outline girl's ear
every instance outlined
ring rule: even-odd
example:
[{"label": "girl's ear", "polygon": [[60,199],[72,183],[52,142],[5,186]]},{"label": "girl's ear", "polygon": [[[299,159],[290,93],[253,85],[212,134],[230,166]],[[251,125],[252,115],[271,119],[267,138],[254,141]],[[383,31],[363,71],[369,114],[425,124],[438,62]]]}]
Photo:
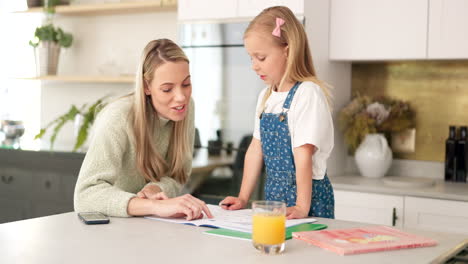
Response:
[{"label": "girl's ear", "polygon": [[284,47],[283,50],[284,54],[287,59],[289,51],[289,46],[288,45]]}]

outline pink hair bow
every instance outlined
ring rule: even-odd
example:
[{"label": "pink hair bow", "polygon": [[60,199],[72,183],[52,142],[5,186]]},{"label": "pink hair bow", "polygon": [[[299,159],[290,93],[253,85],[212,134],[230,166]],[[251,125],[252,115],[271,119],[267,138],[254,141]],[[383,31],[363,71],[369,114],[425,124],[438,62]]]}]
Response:
[{"label": "pink hair bow", "polygon": [[281,37],[281,28],[280,28],[285,22],[284,20],[278,17],[276,19],[276,26],[274,30],[272,31],[272,35],[277,37]]}]

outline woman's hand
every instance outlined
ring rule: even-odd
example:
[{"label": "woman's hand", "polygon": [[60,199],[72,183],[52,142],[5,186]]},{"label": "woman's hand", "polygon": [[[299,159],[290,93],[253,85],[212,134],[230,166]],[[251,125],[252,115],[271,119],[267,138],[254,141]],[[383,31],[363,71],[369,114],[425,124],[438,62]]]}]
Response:
[{"label": "woman's hand", "polygon": [[188,220],[191,220],[203,218],[203,212],[209,218],[214,218],[210,211],[205,202],[198,199],[189,194],[188,194],[174,198],[154,201],[154,214],[163,217],[179,218],[184,217]]},{"label": "woman's hand", "polygon": [[297,206],[288,207],[286,210],[286,215],[287,219],[297,219],[309,217],[308,216],[309,209],[304,209],[299,206],[295,205]]},{"label": "woman's hand", "polygon": [[151,185],[146,185],[143,189],[136,194],[138,196],[136,197],[142,198],[158,200],[163,200],[168,199],[167,195],[163,192],[159,186],[150,184]]},{"label": "woman's hand", "polygon": [[219,203],[220,207],[226,210],[236,210],[245,208],[248,202],[240,198],[231,196],[228,196]]}]

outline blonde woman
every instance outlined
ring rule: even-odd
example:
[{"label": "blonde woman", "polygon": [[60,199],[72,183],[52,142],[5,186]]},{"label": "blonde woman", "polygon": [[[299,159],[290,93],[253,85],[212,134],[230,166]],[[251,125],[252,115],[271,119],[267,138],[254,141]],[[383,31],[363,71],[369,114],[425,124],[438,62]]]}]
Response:
[{"label": "blonde woman", "polygon": [[192,90],[189,69],[189,61],[179,46],[167,39],[158,39],[148,43],[143,52],[137,74],[135,89],[133,93],[107,105],[98,116],[94,126],[92,141],[81,168],[75,189],[74,204],[76,212],[95,211],[111,216],[126,217],[132,216],[155,215],[163,217],[184,217],[188,220],[202,218],[204,213],[209,217],[213,217],[204,202],[190,195],[178,196],[182,186],[188,179],[191,169],[194,134],[194,107],[191,98]]},{"label": "blonde woman", "polygon": [[328,100],[329,94],[326,86],[316,77],[305,31],[290,9],[282,5],[263,10],[249,25],[244,35],[245,47],[252,60],[252,68],[267,85],[258,98],[253,139],[246,154],[243,178],[239,197],[227,197],[221,203],[223,208],[233,210],[245,207],[260,174],[264,162],[267,175],[265,189],[266,200],[282,201],[287,204],[287,219],[311,216],[334,218],[334,196],[332,186],[326,174],[326,163],[333,147],[333,124]]}]

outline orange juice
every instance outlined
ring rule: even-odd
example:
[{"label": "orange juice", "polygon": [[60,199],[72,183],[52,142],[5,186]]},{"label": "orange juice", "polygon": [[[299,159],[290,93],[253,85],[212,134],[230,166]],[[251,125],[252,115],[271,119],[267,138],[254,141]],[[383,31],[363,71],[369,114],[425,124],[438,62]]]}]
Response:
[{"label": "orange juice", "polygon": [[284,243],[285,239],[285,223],[286,219],[284,215],[273,214],[269,213],[259,213],[253,215],[253,231],[252,238],[254,243],[266,245],[275,245],[279,244]]}]

